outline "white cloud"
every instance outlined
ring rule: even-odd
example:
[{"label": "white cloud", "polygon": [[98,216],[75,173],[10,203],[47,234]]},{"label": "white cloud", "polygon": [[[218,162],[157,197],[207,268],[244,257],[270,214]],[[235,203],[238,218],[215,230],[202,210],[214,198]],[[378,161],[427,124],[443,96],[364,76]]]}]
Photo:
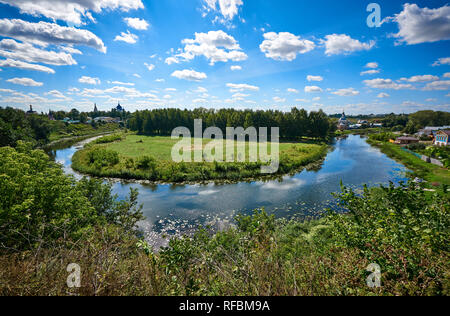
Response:
[{"label": "white cloud", "polygon": [[363,82],[369,87],[379,89],[391,89],[395,90],[408,89],[413,89],[414,87],[410,84],[399,84],[390,79],[388,79],[376,78],[378,79],[366,80]]},{"label": "white cloud", "polygon": [[11,37],[23,41],[34,43],[44,47],[49,44],[60,45],[79,45],[88,46],[96,49],[106,54],[107,49],[101,39],[91,32],[87,30],[78,29],[73,27],[67,27],[56,25],[58,24],[44,22],[34,23],[16,19],[0,19],[0,36]]},{"label": "white cloud", "polygon": [[307,77],[307,81],[311,82],[314,81],[319,82],[323,81],[323,77],[319,76],[315,76],[309,75]]},{"label": "white cloud", "polygon": [[242,69],[242,67],[240,66],[232,66],[229,68],[233,71],[243,70]]},{"label": "white cloud", "polygon": [[122,41],[129,44],[135,44],[137,41],[139,37],[138,36],[127,31],[127,33],[123,32],[121,32],[121,35],[117,35],[114,40],[115,41]]},{"label": "white cloud", "polygon": [[433,90],[442,91],[449,90],[450,88],[450,80],[444,80],[442,81],[435,81],[427,84],[424,89],[426,91],[435,91]]},{"label": "white cloud", "polygon": [[380,70],[374,69],[370,70],[364,71],[360,73],[361,76],[368,75],[372,75],[380,73]]},{"label": "white cloud", "polygon": [[124,18],[124,20],[128,26],[134,29],[139,30],[147,30],[149,26],[149,24],[146,20],[137,18]]},{"label": "white cloud", "polygon": [[[239,11],[239,7],[243,5],[243,1],[241,0],[204,0],[205,4],[205,9],[209,10],[210,11],[218,11],[218,9],[225,19],[231,20],[237,15]],[[219,6],[216,6],[218,2]]]},{"label": "white cloud", "polygon": [[379,94],[378,94],[377,98],[386,98],[390,97],[390,95],[386,93],[381,93]]},{"label": "white cloud", "polygon": [[43,94],[48,96],[49,95],[55,97],[57,99],[67,101],[73,100],[72,99],[66,96],[61,92],[57,90],[53,90]]},{"label": "white cloud", "polygon": [[94,78],[86,76],[82,76],[78,81],[81,83],[93,85],[97,85],[101,84],[101,82],[99,78]]},{"label": "white cloud", "polygon": [[167,59],[166,57],[165,63],[169,65],[175,64],[179,64],[180,63],[179,59],[178,59],[175,57],[168,57]]},{"label": "white cloud", "polygon": [[209,91],[205,88],[200,86],[195,90],[192,92],[199,93],[206,93]]},{"label": "white cloud", "polygon": [[141,78],[141,76],[140,75],[135,73],[135,74],[132,75],[137,78]]},{"label": "white cloud", "polygon": [[340,96],[356,96],[360,94],[361,93],[353,88],[348,88],[346,89],[342,89],[332,92],[334,94]]},{"label": "white cloud", "polygon": [[298,93],[300,92],[296,89],[292,88],[288,88],[287,91],[287,92],[292,93]]},{"label": "white cloud", "polygon": [[166,63],[169,64],[180,63],[180,61],[189,61],[198,56],[204,56],[209,60],[211,65],[213,65],[218,62],[227,62],[231,60],[236,62],[246,60],[248,57],[241,49],[238,43],[234,38],[223,31],[219,30],[220,31],[211,31],[207,33],[195,33],[195,39],[184,39],[182,42],[185,46],[182,52],[166,59]]},{"label": "white cloud", "polygon": [[435,102],[438,100],[434,98],[429,98],[424,101],[429,102]]},{"label": "white cloud", "polygon": [[56,73],[53,69],[43,66],[35,64],[32,64],[24,62],[11,59],[7,59],[5,60],[0,60],[0,67],[4,67],[17,68],[27,70],[31,70],[44,72],[52,74]]},{"label": "white cloud", "polygon": [[322,88],[321,88],[317,86],[305,86],[304,91],[307,93],[319,92],[323,92]]},{"label": "white cloud", "polygon": [[375,69],[379,67],[379,64],[375,62],[369,62],[371,63],[367,63],[365,66],[366,68],[370,68]]},{"label": "white cloud", "polygon": [[286,99],[285,98],[281,98],[277,96],[278,97],[275,97],[274,96],[273,101],[277,103],[282,103],[286,102]]},{"label": "white cloud", "polygon": [[153,71],[155,69],[155,65],[153,64],[144,63],[145,67],[150,71]]},{"label": "white cloud", "polygon": [[431,75],[417,75],[419,76],[414,76],[410,78],[401,78],[400,81],[405,81],[413,83],[418,82],[423,82],[434,81],[439,80],[439,77]]},{"label": "white cloud", "polygon": [[446,57],[448,58],[441,58],[433,64],[433,66],[450,65],[450,57]]},{"label": "white cloud", "polygon": [[29,14],[35,16],[44,16],[55,21],[59,20],[73,23],[78,25],[83,24],[84,19],[95,21],[91,12],[100,13],[104,10],[114,10],[118,9],[122,11],[127,12],[133,9],[143,9],[144,6],[141,0],[65,0],[61,1],[37,0],[0,0],[0,3],[8,4],[17,8],[19,8],[22,14]]},{"label": "white cloud", "polygon": [[227,83],[226,85],[229,89],[230,87],[230,92],[234,93],[248,90],[249,91],[259,91],[260,89],[259,87],[247,84],[241,84]]},{"label": "white cloud", "polygon": [[4,39],[0,41],[0,56],[11,59],[24,61],[30,63],[41,63],[55,65],[59,66],[64,65],[74,65],[78,63],[73,59],[71,55],[63,52],[57,52],[44,50],[36,47],[29,43],[19,43],[12,39]]},{"label": "white cloud", "polygon": [[199,72],[192,70],[185,69],[185,70],[173,72],[171,76],[176,77],[176,78],[191,81],[199,81],[203,80],[207,78],[207,76],[205,73]]},{"label": "white cloud", "polygon": [[28,78],[13,78],[6,80],[6,81],[17,85],[39,87],[37,86],[43,86],[43,83],[41,82],[37,82],[32,79]]},{"label": "white cloud", "polygon": [[450,78],[450,72],[443,74],[443,77],[446,78]]},{"label": "white cloud", "polygon": [[349,54],[356,51],[369,50],[374,47],[375,43],[373,40],[367,43],[363,43],[358,40],[353,39],[349,36],[345,34],[332,34],[325,37],[326,39],[321,41],[325,44],[326,49],[325,53],[330,56],[330,55],[345,54]]},{"label": "white cloud", "polygon": [[112,81],[114,82],[111,82],[111,84],[116,85],[133,86],[135,86],[135,84],[133,83],[128,83],[117,81]]},{"label": "white cloud", "polygon": [[312,41],[301,39],[300,37],[290,33],[286,32],[274,33],[276,32],[270,32],[263,35],[265,39],[260,46],[261,52],[263,52],[267,58],[271,58],[275,60],[286,61],[292,61],[296,59],[298,54],[303,54],[308,52],[314,49],[315,45]]},{"label": "white cloud", "polygon": [[399,42],[404,42],[410,45],[424,43],[435,42],[450,39],[450,6],[446,5],[437,9],[421,8],[414,4],[405,3],[404,6],[403,11],[388,20],[398,22],[399,32],[393,36],[399,39]]}]

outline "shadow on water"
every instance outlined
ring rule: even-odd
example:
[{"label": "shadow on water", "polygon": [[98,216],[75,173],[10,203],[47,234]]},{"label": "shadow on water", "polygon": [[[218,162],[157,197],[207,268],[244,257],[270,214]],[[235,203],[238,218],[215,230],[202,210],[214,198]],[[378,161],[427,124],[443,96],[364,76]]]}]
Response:
[{"label": "shadow on water", "polygon": [[[125,199],[131,187],[139,190],[139,200],[143,205],[143,211],[146,219],[141,225],[150,244],[158,247],[167,243],[162,235],[175,236],[192,233],[200,225],[205,226],[209,225],[217,230],[229,227],[238,213],[249,214],[255,209],[264,207],[267,212],[274,214],[279,218],[296,218],[303,219],[321,216],[325,208],[340,209],[331,193],[339,191],[341,181],[347,186],[360,191],[365,183],[369,186],[407,181],[405,167],[388,157],[375,148],[366,143],[365,138],[357,135],[351,135],[334,140],[333,147],[322,164],[313,165],[299,173],[282,177],[278,180],[246,182],[231,184],[182,185],[125,183],[114,183],[112,192]],[[71,157],[82,145],[78,144],[74,146],[54,151],[55,160],[63,165],[66,173],[81,177],[71,169]]]}]

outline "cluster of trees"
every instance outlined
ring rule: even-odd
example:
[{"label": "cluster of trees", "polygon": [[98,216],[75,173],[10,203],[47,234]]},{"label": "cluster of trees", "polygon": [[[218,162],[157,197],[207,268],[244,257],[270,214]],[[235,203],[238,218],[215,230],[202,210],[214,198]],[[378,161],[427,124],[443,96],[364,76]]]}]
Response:
[{"label": "cluster of trees", "polygon": [[7,107],[6,109],[0,108],[0,147],[7,146],[15,146],[18,140],[22,140],[31,142],[35,145],[48,143],[52,127],[51,126],[50,121],[46,115],[28,115],[23,111]]},{"label": "cluster of trees", "polygon": [[420,111],[409,115],[403,114],[398,115],[394,114],[390,114],[386,116],[383,120],[383,125],[386,127],[392,128],[399,131],[403,131],[410,134],[415,134],[418,130],[428,126],[443,126],[450,125],[450,113],[448,112],[436,111],[428,110],[426,111]]},{"label": "cluster of trees", "polygon": [[100,180],[85,178],[79,181],[63,173],[61,166],[51,161],[48,156],[41,150],[33,150],[31,144],[18,141],[16,148],[6,147],[0,148],[0,173],[2,177],[0,184],[0,246],[0,255],[4,252],[25,250],[46,247],[60,239],[68,238],[75,239],[81,238],[96,225],[117,225],[129,231],[133,230],[137,222],[143,218],[137,202],[137,191],[131,190],[129,197],[120,201],[111,193],[111,184],[105,184]]},{"label": "cluster of trees", "polygon": [[194,119],[201,119],[203,122],[203,128],[214,127],[219,127],[224,133],[227,127],[254,127],[256,128],[265,127],[269,128],[269,133],[271,127],[280,127],[280,137],[283,139],[295,139],[303,137],[326,138],[331,132],[335,131],[335,124],[332,123],[329,118],[322,110],[309,112],[303,109],[294,108],[289,112],[275,111],[273,110],[261,111],[225,109],[217,110],[199,108],[194,110],[166,109],[160,109],[140,111],[135,112],[128,121],[128,128],[141,134],[150,135],[166,136],[170,135],[174,129],[181,126],[189,128],[193,135],[194,125]]}]

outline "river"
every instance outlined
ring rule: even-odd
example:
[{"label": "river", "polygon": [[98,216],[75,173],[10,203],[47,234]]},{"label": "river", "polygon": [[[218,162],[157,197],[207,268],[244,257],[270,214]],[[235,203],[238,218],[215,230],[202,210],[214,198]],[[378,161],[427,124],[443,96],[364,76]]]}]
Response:
[{"label": "river", "polygon": [[[141,225],[150,244],[155,247],[165,246],[168,241],[163,236],[175,236],[192,232],[200,225],[209,225],[214,229],[219,230],[228,227],[237,213],[249,214],[252,210],[264,207],[267,212],[286,218],[303,218],[319,216],[325,208],[337,208],[336,202],[331,193],[340,191],[340,182],[359,191],[365,183],[370,186],[406,181],[406,168],[367,143],[363,136],[351,135],[345,138],[335,140],[333,147],[319,170],[305,170],[293,176],[285,176],[282,180],[246,182],[220,185],[145,185],[134,183],[123,183],[117,182],[113,184],[113,192],[123,199],[129,192],[130,188],[139,189],[139,201],[143,206],[143,212],[146,219]],[[82,177],[71,169],[71,159],[74,153],[81,148],[85,141],[72,147],[54,151],[55,160],[63,165],[65,172],[78,178]]]}]

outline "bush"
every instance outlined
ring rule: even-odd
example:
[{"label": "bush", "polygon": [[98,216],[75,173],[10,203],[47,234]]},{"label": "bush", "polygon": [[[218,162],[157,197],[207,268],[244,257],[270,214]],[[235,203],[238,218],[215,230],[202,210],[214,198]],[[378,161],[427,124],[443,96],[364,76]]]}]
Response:
[{"label": "bush", "polygon": [[145,170],[149,170],[149,169],[153,170],[155,169],[157,164],[155,158],[148,156],[142,156],[137,159],[136,165],[138,169]]},{"label": "bush", "polygon": [[95,168],[100,169],[104,167],[113,166],[114,166],[118,164],[120,160],[119,155],[117,152],[98,147],[94,147],[94,148],[90,150],[87,154],[88,160],[89,160],[89,164],[93,165]]}]

